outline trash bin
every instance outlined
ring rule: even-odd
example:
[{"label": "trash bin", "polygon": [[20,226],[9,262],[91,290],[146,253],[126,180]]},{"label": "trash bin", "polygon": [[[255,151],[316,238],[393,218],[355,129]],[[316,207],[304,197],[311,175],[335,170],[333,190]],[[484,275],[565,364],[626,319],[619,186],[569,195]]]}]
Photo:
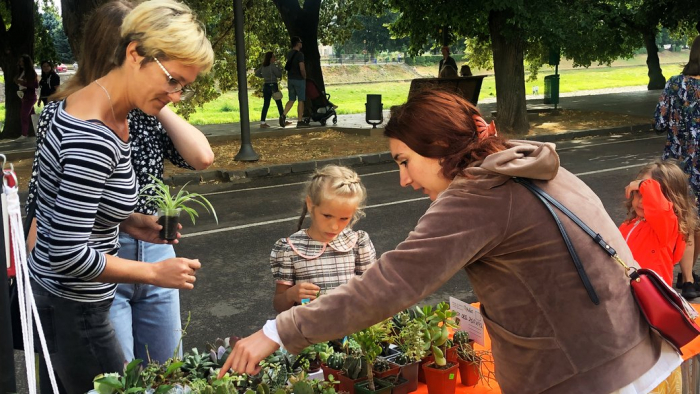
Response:
[{"label": "trash bin", "polygon": [[552,104],[557,105],[559,102],[559,74],[549,75],[544,77],[544,83],[545,87],[544,94],[544,104]]},{"label": "trash bin", "polygon": [[383,122],[383,105],[381,100],[382,96],[379,94],[367,94],[366,111],[366,122],[376,128],[376,126]]}]

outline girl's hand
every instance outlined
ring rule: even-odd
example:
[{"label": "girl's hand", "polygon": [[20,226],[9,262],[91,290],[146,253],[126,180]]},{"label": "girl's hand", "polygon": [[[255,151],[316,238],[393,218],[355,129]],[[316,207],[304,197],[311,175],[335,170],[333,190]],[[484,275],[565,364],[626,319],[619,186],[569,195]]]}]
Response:
[{"label": "girl's hand", "polygon": [[301,304],[303,299],[307,299],[313,301],[316,297],[320,290],[320,287],[312,283],[301,283],[292,287],[287,290],[287,296],[289,300],[297,303]]},{"label": "girl's hand", "polygon": [[634,180],[625,188],[626,198],[629,199],[634,191],[638,191],[640,186],[643,181],[644,180]]},{"label": "girl's hand", "polygon": [[222,367],[218,375],[219,380],[232,368],[234,372],[255,375],[260,372],[259,362],[279,348],[279,345],[264,334],[262,330],[259,331],[244,339],[237,341],[231,353]]}]

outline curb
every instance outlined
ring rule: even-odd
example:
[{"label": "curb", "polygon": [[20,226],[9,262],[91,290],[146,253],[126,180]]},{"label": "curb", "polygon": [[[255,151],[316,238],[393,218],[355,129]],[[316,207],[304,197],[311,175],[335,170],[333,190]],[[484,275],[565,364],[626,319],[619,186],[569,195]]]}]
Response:
[{"label": "curb", "polygon": [[[351,167],[357,167],[365,165],[393,162],[390,151],[378,152],[380,153],[363,154],[311,161],[256,167],[243,170],[209,170],[184,174],[177,174],[165,179],[166,183],[175,186],[181,186],[188,182],[208,182],[212,181],[225,182],[231,182],[252,179],[281,176],[295,174],[309,173],[326,165],[333,164]],[[627,126],[564,132],[565,133],[527,136],[521,139],[543,142],[554,142],[572,140],[581,138],[621,134],[644,133],[652,129],[651,124],[640,124]]]}]

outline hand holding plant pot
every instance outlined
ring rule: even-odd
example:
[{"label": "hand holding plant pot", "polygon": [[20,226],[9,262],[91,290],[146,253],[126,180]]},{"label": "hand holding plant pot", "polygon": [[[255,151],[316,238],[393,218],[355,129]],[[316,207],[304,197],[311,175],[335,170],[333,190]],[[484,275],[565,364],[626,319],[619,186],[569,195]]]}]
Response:
[{"label": "hand holding plant pot", "polygon": [[[128,234],[135,239],[156,244],[166,244],[168,243],[177,244],[179,240],[168,241],[163,239],[160,234],[163,226],[158,223],[158,218],[154,216],[137,213],[132,213],[125,221],[120,224],[120,231]],[[180,225],[177,230],[181,229]]]},{"label": "hand holding plant pot", "polygon": [[[203,207],[207,212],[212,212],[217,223],[219,222],[214,209],[210,202],[204,197],[197,193],[191,193],[185,190],[186,183],[175,196],[171,195],[169,186],[159,179],[151,175],[152,183],[146,186],[142,190],[142,196],[146,196],[148,204],[155,203],[158,208],[158,223],[163,226],[160,237],[171,242],[177,238],[177,234],[179,227],[179,216],[182,211],[188,213],[193,224],[199,213],[193,208],[186,205],[190,203],[196,203]],[[152,196],[148,193],[154,193]]]}]

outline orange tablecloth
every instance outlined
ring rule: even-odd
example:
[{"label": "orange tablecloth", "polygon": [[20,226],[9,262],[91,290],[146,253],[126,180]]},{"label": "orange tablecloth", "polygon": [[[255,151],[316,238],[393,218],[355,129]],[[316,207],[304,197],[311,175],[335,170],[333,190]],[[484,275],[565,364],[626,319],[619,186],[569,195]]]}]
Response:
[{"label": "orange tablecloth", "polygon": [[[490,387],[483,382],[479,382],[475,387],[461,385],[461,378],[458,373],[457,379],[456,394],[502,393],[495,379],[490,379]],[[683,353],[683,359],[687,360],[695,356],[700,354],[700,336],[693,341],[681,349]],[[491,345],[490,338],[486,329],[484,329],[485,347],[478,344],[474,346],[475,350],[491,350]],[[427,387],[424,383],[419,383],[417,391],[414,393],[421,394],[427,394]],[[700,313],[700,304],[692,304],[695,309]],[[479,303],[475,303],[471,305],[479,308]],[[483,371],[485,375],[487,371]]]}]

